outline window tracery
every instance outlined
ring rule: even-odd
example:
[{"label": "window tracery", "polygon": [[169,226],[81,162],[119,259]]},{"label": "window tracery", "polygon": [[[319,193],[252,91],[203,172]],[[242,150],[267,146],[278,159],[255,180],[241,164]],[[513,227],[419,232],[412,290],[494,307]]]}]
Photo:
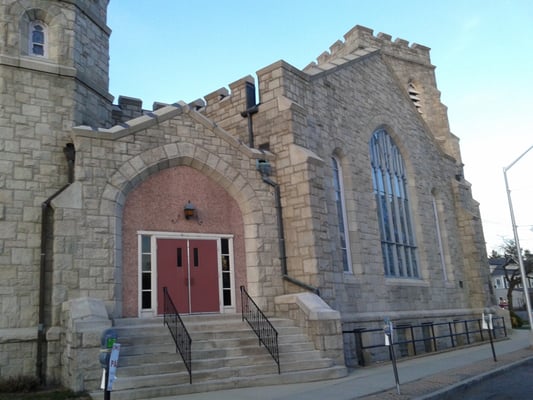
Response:
[{"label": "window tracery", "polygon": [[373,185],[377,208],[385,275],[391,277],[397,277],[418,278],[419,274],[414,233],[411,225],[410,208],[407,189],[407,178],[403,159],[398,148],[392,139],[384,129],[379,129],[373,135],[370,142],[370,153]]}]

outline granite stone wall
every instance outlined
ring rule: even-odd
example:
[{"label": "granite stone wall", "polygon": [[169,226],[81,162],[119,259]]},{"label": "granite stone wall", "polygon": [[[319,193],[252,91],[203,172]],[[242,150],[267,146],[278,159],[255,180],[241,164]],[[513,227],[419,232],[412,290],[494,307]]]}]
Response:
[{"label": "granite stone wall", "polygon": [[[357,26],[302,71],[281,60],[257,71],[257,80],[248,75],[191,103],[154,104],[151,110],[144,110],[140,99],[120,96],[115,106],[108,91],[108,41],[111,30],[106,25],[107,0],[90,1],[0,0],[0,31],[5,32],[0,48],[0,376],[34,375],[41,352],[47,377],[79,390],[96,385],[95,360],[98,333],[90,328],[92,317],[102,329],[113,319],[134,313],[125,303],[125,294],[139,289],[124,276],[124,210],[129,194],[162,171],[189,168],[215,183],[239,217],[241,281],[266,314],[290,316],[309,331],[318,349],[340,363],[343,359],[342,326],[374,326],[387,316],[405,322],[429,318],[474,315],[489,303],[486,287],[488,270],[478,206],[464,177],[457,139],[450,131],[427,48]],[[371,178],[369,140],[378,128],[385,128],[400,150],[406,166],[408,194],[420,275],[417,279],[392,278],[384,275],[377,213]],[[351,272],[344,272],[339,247],[339,223],[333,187],[332,155],[340,161],[344,191]],[[47,24],[49,44],[46,60],[27,55],[27,25],[36,18]],[[183,222],[164,229],[182,233],[226,233],[218,225],[192,226]],[[246,113],[246,94],[252,83],[257,91],[257,106],[252,115]],[[63,151],[69,145],[76,150],[72,177]],[[275,187],[279,188],[284,236],[278,226]],[[307,286],[317,288],[321,299],[303,297]],[[257,162],[270,165],[272,174],[262,177]],[[415,85],[419,96],[415,105],[408,86]],[[310,316],[316,307],[325,312],[318,319]],[[41,241],[44,208],[47,230]],[[253,130],[254,146],[249,146],[250,126]],[[280,242],[286,250],[286,258],[281,260]],[[439,243],[436,218],[439,222],[442,247]],[[190,187],[191,193],[200,193],[200,188]],[[87,307],[95,312],[78,313]]]}]

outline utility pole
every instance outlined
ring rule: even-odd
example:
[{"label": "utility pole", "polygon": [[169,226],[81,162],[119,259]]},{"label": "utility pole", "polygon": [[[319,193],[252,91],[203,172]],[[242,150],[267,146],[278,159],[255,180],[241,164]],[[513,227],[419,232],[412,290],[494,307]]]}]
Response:
[{"label": "utility pole", "polygon": [[531,303],[527,282],[528,282],[524,266],[519,239],[511,197],[507,176],[508,170],[513,166],[533,148],[533,144],[507,167],[503,169],[504,176],[511,219],[515,243],[517,249],[518,259],[524,293],[527,313],[528,313],[528,317],[530,329],[530,345],[533,346],[533,327]]}]

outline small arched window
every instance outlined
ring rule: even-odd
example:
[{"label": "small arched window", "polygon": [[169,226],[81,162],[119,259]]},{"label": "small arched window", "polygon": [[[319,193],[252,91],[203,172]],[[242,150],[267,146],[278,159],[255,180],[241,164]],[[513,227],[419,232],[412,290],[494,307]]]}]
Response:
[{"label": "small arched window", "polygon": [[45,24],[40,21],[32,21],[29,26],[29,33],[28,37],[29,41],[29,54],[35,56],[43,57],[47,57],[47,28]]},{"label": "small arched window", "polygon": [[378,219],[381,238],[381,244],[385,275],[391,277],[400,277],[417,278],[419,275],[414,234],[411,223],[410,210],[407,188],[407,178],[403,159],[398,148],[392,139],[384,129],[379,129],[373,135],[370,141],[370,155],[374,193],[377,205]]}]

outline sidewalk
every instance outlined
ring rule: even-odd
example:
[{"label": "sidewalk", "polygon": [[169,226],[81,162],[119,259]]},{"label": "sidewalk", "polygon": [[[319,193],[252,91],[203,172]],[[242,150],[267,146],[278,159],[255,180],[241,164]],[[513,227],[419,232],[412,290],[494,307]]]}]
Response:
[{"label": "sidewalk", "polygon": [[255,387],[227,390],[161,398],[157,400],[321,400],[325,399],[346,400],[358,399],[373,400],[392,399],[396,400],[417,399],[422,400],[437,399],[439,395],[469,380],[483,379],[496,372],[515,367],[521,363],[533,358],[533,350],[530,346],[531,330],[513,330],[508,339],[494,343],[497,362],[494,362],[489,342],[474,346],[436,354],[399,361],[397,365],[401,395],[397,394],[392,365],[388,364],[373,367],[357,368],[351,371],[347,377],[341,379],[297,384]]}]

